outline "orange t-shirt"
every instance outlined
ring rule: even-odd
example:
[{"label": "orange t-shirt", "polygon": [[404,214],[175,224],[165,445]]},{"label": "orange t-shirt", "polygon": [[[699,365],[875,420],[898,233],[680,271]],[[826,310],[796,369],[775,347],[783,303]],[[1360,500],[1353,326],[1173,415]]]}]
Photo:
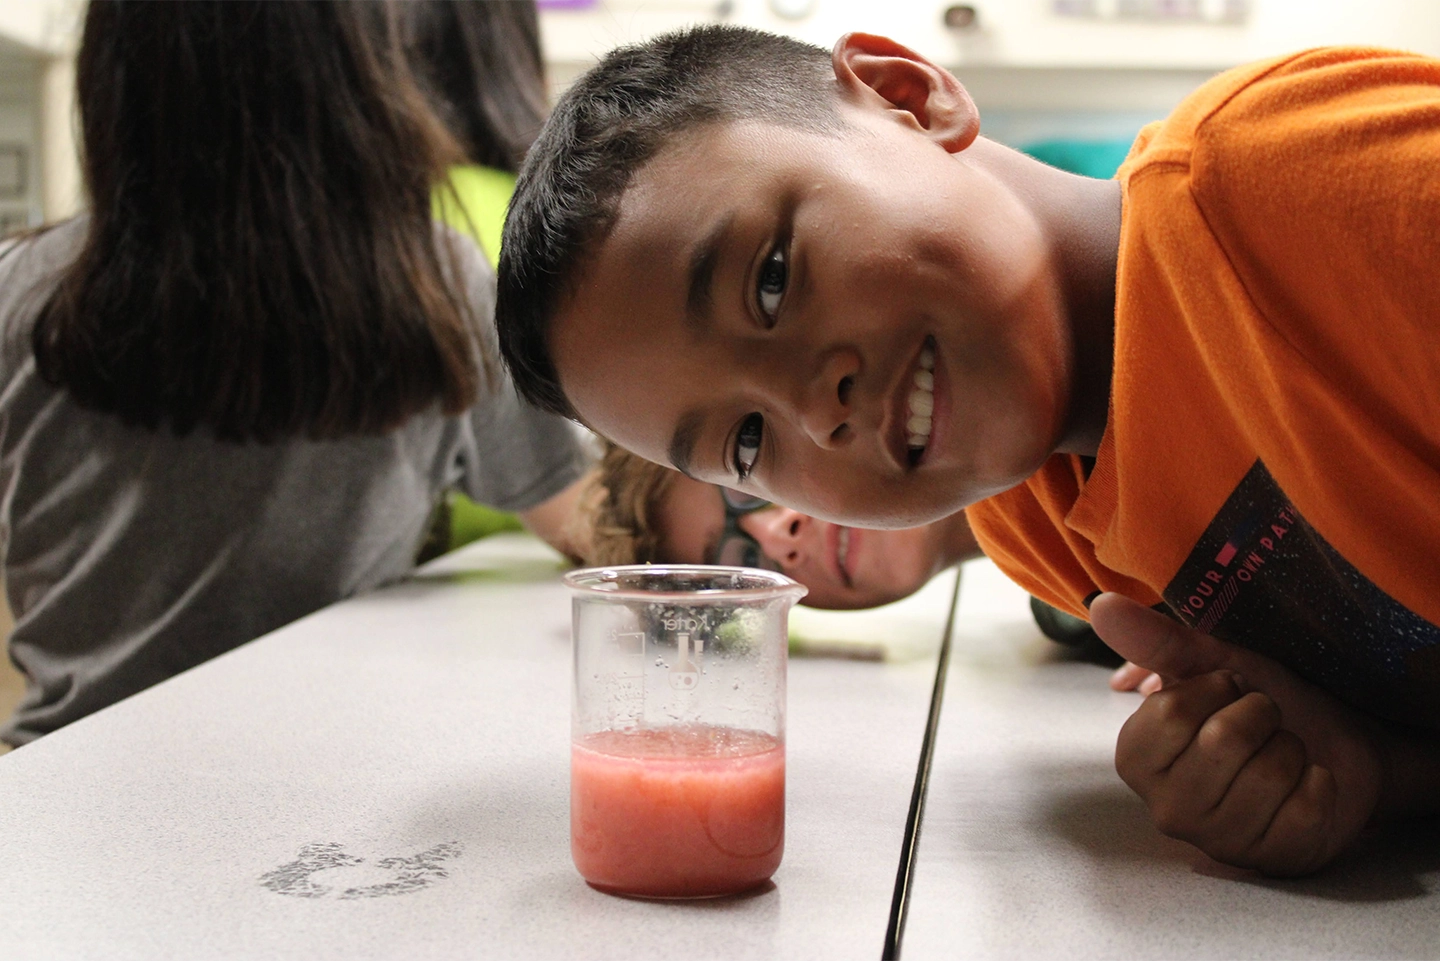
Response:
[{"label": "orange t-shirt", "polygon": [[1120,172],[1123,209],[1117,280],[1115,363],[1107,427],[1088,478],[1080,457],[1055,455],[1024,484],[967,509],[985,553],[1032,594],[1079,615],[1094,591],[1118,591],[1149,605],[1163,602],[1182,622],[1271,656],[1354,703],[1398,718],[1434,724],[1440,714],[1440,432],[1440,60],[1388,51],[1328,48],[1228,71],[1203,85],[1167,119],[1144,130]]}]

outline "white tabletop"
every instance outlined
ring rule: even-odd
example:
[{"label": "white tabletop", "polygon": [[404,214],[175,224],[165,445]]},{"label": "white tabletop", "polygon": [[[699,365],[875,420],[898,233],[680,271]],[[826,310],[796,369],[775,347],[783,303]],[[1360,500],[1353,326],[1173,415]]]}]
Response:
[{"label": "white tabletop", "polygon": [[905,961],[946,958],[1440,958],[1440,825],[1434,822],[1397,829],[1371,839],[1317,878],[1275,882],[1217,865],[1187,845],[1163,837],[1151,826],[1142,803],[1119,780],[1113,769],[1114,736],[1138,703],[1138,695],[1110,692],[1106,669],[1059,658],[1060,648],[1041,638],[1030,616],[1025,595],[984,560],[966,565],[948,680],[902,953]]},{"label": "white tabletop", "polygon": [[[787,851],[772,887],[742,899],[666,904],[619,899],[588,889],[568,860],[568,608],[553,555],[525,538],[499,538],[443,559],[412,580],[318,613],[0,759],[0,959],[380,957],[877,958],[881,948],[935,663],[933,655],[887,664],[795,658],[790,667]],[[1221,867],[1156,833],[1111,766],[1114,734],[1137,700],[1105,688],[1105,669],[1064,660],[1035,630],[1021,594],[983,561],[968,565],[902,953],[904,961],[948,957],[1440,957],[1440,826],[1418,826],[1377,836],[1321,877],[1271,882]],[[938,639],[949,575],[927,593]]]},{"label": "white tabletop", "polygon": [[[413,580],[331,607],[0,758],[0,959],[25,959],[582,957],[587,958],[874,958],[880,952],[935,664],[933,655],[898,664],[793,658],[789,673],[788,811],[785,859],[770,889],[739,899],[668,904],[619,899],[588,889],[571,866],[568,847],[569,607],[553,555],[531,540],[496,538],[441,560]],[[937,645],[945,610],[934,611]]]}]

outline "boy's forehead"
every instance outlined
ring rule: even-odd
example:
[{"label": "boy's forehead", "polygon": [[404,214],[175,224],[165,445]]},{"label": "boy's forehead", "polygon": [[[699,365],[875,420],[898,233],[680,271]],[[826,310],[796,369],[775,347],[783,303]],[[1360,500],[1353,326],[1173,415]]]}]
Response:
[{"label": "boy's forehead", "polygon": [[655,216],[683,218],[686,213],[695,213],[707,206],[734,199],[743,191],[756,188],[772,178],[790,152],[785,143],[786,128],[756,121],[702,123],[676,135],[635,173],[619,201],[617,226],[628,219],[642,222]]},{"label": "boy's forehead", "polygon": [[699,124],[677,134],[633,175],[616,204],[615,217],[603,238],[588,251],[575,289],[582,292],[596,273],[621,269],[652,292],[683,282],[702,246],[724,240],[723,230],[739,209],[763,207],[785,190],[815,150],[803,141],[821,135],[758,119]]},{"label": "boy's forehead", "polygon": [[726,200],[722,192],[697,184],[688,199],[672,195],[672,185],[684,179],[689,159],[705,149],[687,137],[655,157],[635,175],[617,203],[616,214],[608,231],[585,251],[547,335],[563,389],[577,412],[593,429],[642,456],[661,463],[672,425],[667,405],[654,403],[648,395],[651,379],[643,373],[663,355],[673,367],[685,343],[687,253]]},{"label": "boy's forehead", "polygon": [[636,172],[617,202],[614,220],[602,238],[587,251],[572,289],[571,307],[594,305],[609,297],[631,297],[643,293],[649,307],[664,306],[684,310],[684,285],[702,246],[724,241],[724,230],[740,204],[759,200],[776,181],[776,166],[753,162],[754,157],[774,154],[773,125],[748,122],[704,124],[678,135]]}]

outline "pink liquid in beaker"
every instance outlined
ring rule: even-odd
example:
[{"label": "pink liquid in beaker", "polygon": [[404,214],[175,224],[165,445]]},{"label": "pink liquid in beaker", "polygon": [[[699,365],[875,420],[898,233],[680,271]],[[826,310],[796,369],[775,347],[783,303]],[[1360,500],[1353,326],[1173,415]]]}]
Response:
[{"label": "pink liquid in beaker", "polygon": [[589,883],[604,890],[643,897],[674,898],[719,896],[743,891],[767,880],[779,866],[784,849],[785,763],[783,743],[766,733],[701,725],[688,725],[674,728],[600,732],[586,736],[572,746],[571,797],[571,848],[575,866]]}]

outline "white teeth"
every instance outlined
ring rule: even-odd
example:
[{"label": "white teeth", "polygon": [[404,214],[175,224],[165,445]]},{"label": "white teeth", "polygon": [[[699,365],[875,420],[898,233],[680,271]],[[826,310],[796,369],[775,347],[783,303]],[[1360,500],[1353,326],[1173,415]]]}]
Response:
[{"label": "white teeth", "polygon": [[933,369],[935,361],[934,349],[927,342],[922,348],[918,360],[919,365],[912,378],[913,388],[907,399],[907,446],[913,450],[927,447],[932,426],[932,417],[934,410],[934,382]]}]

